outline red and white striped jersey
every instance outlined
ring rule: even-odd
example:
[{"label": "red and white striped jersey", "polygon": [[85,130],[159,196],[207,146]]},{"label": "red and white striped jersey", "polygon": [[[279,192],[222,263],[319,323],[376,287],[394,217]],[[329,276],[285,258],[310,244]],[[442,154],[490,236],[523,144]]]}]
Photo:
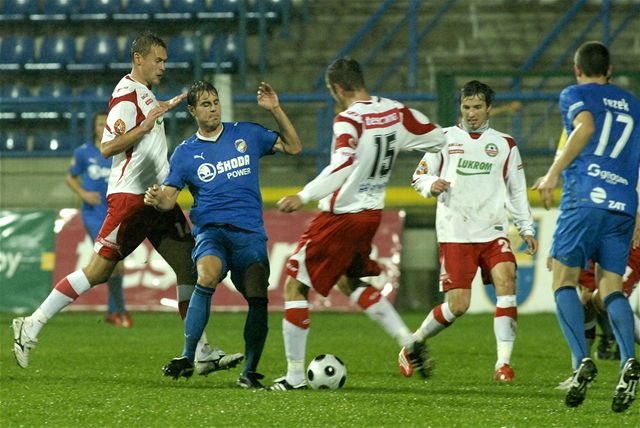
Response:
[{"label": "red and white striped jersey", "polygon": [[492,241],[498,238],[507,236],[509,224],[507,212],[511,214],[521,236],[534,235],[534,226],[527,195],[526,181],[521,158],[514,140],[511,136],[489,128],[482,133],[467,132],[458,126],[444,128],[447,144],[439,154],[425,154],[413,175],[413,187],[425,197],[431,197],[431,185],[439,178],[447,180],[450,184],[450,188],[438,196],[436,220],[438,242],[471,243],[479,243]]},{"label": "red and white striped jersey", "polygon": [[[168,152],[163,120],[159,118],[152,130],[131,148],[126,151],[113,156],[107,194],[120,193],[143,194],[150,185],[163,182],[168,172]],[[122,78],[113,91],[109,104],[109,110],[106,124],[102,139],[102,143],[108,142],[140,125],[149,113],[158,103],[150,88],[134,80],[129,74]]]},{"label": "red and white striped jersey", "polygon": [[373,96],[368,101],[356,101],[346,110],[335,116],[333,127],[332,152],[330,164],[298,194],[304,203],[313,200],[319,200],[319,208],[323,211],[339,214],[359,212],[365,210],[383,209],[384,205],[385,192],[395,159],[400,151],[440,151],[445,141],[442,129],[417,110],[413,110],[394,100]]}]

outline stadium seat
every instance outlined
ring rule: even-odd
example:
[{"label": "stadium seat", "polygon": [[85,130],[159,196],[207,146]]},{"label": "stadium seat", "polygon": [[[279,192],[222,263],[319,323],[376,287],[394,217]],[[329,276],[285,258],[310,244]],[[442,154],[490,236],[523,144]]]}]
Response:
[{"label": "stadium seat", "polygon": [[94,36],[86,38],[78,63],[68,65],[68,70],[81,71],[99,71],[104,70],[109,62],[118,57],[118,45],[116,37],[102,36]]},{"label": "stadium seat", "polygon": [[35,135],[33,142],[33,151],[36,152],[51,154],[67,154],[79,145],[77,136],[65,133],[57,132],[42,132]]},{"label": "stadium seat", "polygon": [[66,68],[67,64],[71,64],[75,62],[76,52],[74,38],[65,36],[52,36],[44,39],[41,47],[39,61],[33,64],[25,63],[25,69],[30,70],[61,70]]},{"label": "stadium seat", "polygon": [[44,0],[43,4],[42,13],[29,14],[29,19],[33,21],[63,21],[72,15],[78,12],[80,8],[80,0]]},{"label": "stadium seat", "polygon": [[205,8],[205,0],[169,0],[166,8],[166,12],[158,13],[153,14],[155,19],[164,20],[184,20],[193,19],[199,11],[203,11]]},{"label": "stadium seat", "polygon": [[261,2],[264,6],[264,11],[266,20],[274,20],[280,17],[282,13],[282,9],[284,5],[285,0],[255,0],[249,3],[249,7],[247,11],[247,18],[252,19],[258,19],[260,16]]},{"label": "stadium seat", "polygon": [[71,17],[72,20],[83,21],[102,21],[110,18],[115,14],[120,13],[121,4],[121,0],[85,0],[84,4],[79,13],[73,14]]},{"label": "stadium seat", "polygon": [[212,70],[229,73],[235,71],[237,67],[239,58],[239,46],[237,36],[232,34],[214,38],[211,43],[204,61],[203,60],[202,68],[206,70]]},{"label": "stadium seat", "polygon": [[62,84],[53,84],[51,85],[47,85],[41,86],[37,92],[37,96],[42,97],[56,98],[73,97],[73,90],[71,86]]},{"label": "stadium seat", "polygon": [[240,7],[240,0],[214,0],[210,7],[204,9],[196,14],[199,19],[214,19],[231,20],[237,17]]},{"label": "stadium seat", "polygon": [[0,16],[0,22],[21,21],[28,19],[29,15],[38,13],[38,0],[4,0],[2,9],[2,13]]},{"label": "stadium seat", "polygon": [[126,6],[121,13],[113,14],[113,19],[123,21],[133,21],[148,20],[152,18],[155,14],[159,14],[164,12],[163,2],[156,0],[128,0]]},{"label": "stadium seat", "polygon": [[196,54],[196,42],[193,37],[187,36],[178,36],[170,39],[167,45],[168,55],[168,60],[166,64],[166,68],[186,70],[191,68]]},{"label": "stadium seat", "polygon": [[96,85],[90,86],[80,89],[79,96],[92,97],[103,98],[101,99],[107,100],[110,98],[114,87],[106,85]]},{"label": "stadium seat", "polygon": [[117,55],[113,56],[111,62],[109,62],[108,67],[111,70],[120,71],[124,71],[126,72],[131,70],[132,66],[130,51],[132,44],[135,39],[135,35],[127,38],[126,43],[122,45],[122,49],[119,49]]},{"label": "stadium seat", "polygon": [[23,133],[12,131],[0,133],[0,151],[4,154],[15,152],[24,152],[28,150],[27,143],[27,136]]},{"label": "stadium seat", "polygon": [[11,85],[6,85],[0,88],[0,96],[9,98],[10,99],[15,99],[30,98],[32,95],[30,89],[25,86],[21,84],[15,84]]},{"label": "stadium seat", "polygon": [[26,64],[33,63],[35,60],[35,56],[34,39],[30,37],[10,37],[3,37],[0,43],[0,71],[19,71],[23,69]]}]

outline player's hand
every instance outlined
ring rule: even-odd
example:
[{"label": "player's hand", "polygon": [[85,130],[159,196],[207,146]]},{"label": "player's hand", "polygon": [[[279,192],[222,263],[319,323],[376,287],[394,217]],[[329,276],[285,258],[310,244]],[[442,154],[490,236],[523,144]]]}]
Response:
[{"label": "player's hand", "polygon": [[432,185],[430,191],[430,192],[433,196],[437,196],[444,192],[448,190],[450,186],[450,182],[440,178],[438,178]]},{"label": "player's hand", "polygon": [[634,230],[632,238],[632,247],[633,249],[637,248],[640,244],[640,215],[636,215],[636,221]]},{"label": "player's hand", "polygon": [[167,101],[163,101],[159,102],[159,105],[166,108],[167,111],[171,110],[177,106],[187,97],[187,93],[182,93]]},{"label": "player's hand", "polygon": [[159,105],[151,110],[148,114],[144,121],[140,124],[140,128],[147,132],[151,131],[155,125],[158,118],[168,111],[166,107]]},{"label": "player's hand", "polygon": [[298,195],[291,195],[281,198],[277,203],[278,209],[283,212],[287,212],[287,213],[296,211],[302,207],[303,203]]},{"label": "player's hand", "polygon": [[145,193],[144,198],[144,203],[149,206],[156,207],[160,204],[161,191],[160,188],[157,184],[153,184],[155,185],[150,186]]},{"label": "player's hand", "polygon": [[277,94],[273,88],[269,84],[265,82],[260,82],[257,92],[257,101],[260,106],[269,111],[271,111],[279,106],[279,100]]},{"label": "player's hand", "polygon": [[539,191],[540,197],[544,205],[545,209],[550,210],[550,203],[555,203],[554,193],[557,183],[557,178],[546,175],[538,178],[534,184],[531,189]]},{"label": "player's hand", "polygon": [[99,192],[84,192],[82,196],[82,199],[88,204],[92,206],[96,206],[100,204],[101,202],[101,197]]},{"label": "player's hand", "polygon": [[538,243],[536,239],[532,236],[528,235],[523,237],[523,238],[527,244],[527,250],[526,252],[530,255],[534,255],[537,251],[538,247]]}]

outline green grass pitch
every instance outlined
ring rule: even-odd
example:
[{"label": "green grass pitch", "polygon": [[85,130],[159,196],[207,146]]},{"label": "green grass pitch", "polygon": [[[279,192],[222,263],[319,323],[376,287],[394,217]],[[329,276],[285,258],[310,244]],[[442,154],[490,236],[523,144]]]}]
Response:
[{"label": "green grass pitch", "polygon": [[[465,316],[430,342],[436,365],[433,377],[426,381],[418,378],[404,379],[395,365],[399,346],[363,314],[312,313],[312,327],[307,348],[307,360],[320,353],[334,353],[343,359],[349,369],[345,388],[337,391],[298,391],[286,393],[241,390],[234,385],[241,368],[175,381],[161,376],[161,367],[182,350],[182,326],[178,316],[171,313],[134,313],[135,326],[131,329],[117,329],[104,323],[100,313],[62,313],[52,320],[41,334],[28,369],[21,369],[15,364],[12,353],[11,314],[0,314],[0,427],[197,427],[201,426],[370,427],[603,427],[640,426],[640,399],[624,414],[613,413],[610,408],[618,370],[618,362],[598,360],[599,377],[589,390],[584,404],[575,410],[564,405],[564,393],[553,388],[570,374],[570,356],[553,314],[520,315],[513,361],[516,377],[513,384],[500,384],[492,380],[495,348],[491,314]],[[211,341],[229,352],[244,352],[242,333],[244,314],[213,313],[207,330]],[[271,313],[270,332],[259,370],[269,383],[286,372],[281,329],[282,313]],[[426,313],[403,313],[410,328],[417,327]]]}]

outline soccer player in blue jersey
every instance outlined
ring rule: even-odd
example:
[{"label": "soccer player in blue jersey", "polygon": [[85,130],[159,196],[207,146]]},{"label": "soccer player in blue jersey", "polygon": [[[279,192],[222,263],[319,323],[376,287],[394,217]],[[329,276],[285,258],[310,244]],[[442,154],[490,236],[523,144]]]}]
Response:
[{"label": "soccer player in blue jersey", "polygon": [[197,285],[190,302],[185,323],[185,341],[182,355],[171,360],[163,369],[164,375],[175,378],[192,376],[196,343],[209,319],[212,296],[218,283],[230,272],[234,285],[248,302],[248,311],[244,331],[246,358],[244,369],[237,382],[240,387],[262,389],[262,375],[256,372],[268,331],[267,292],[269,272],[267,249],[267,237],[263,226],[262,203],[259,182],[259,159],[276,151],[294,155],[301,151],[301,142],[294,127],[279,104],[278,96],[271,86],[264,82],[260,83],[257,94],[258,105],[272,113],[280,132],[275,132],[255,123],[243,122],[222,122],[220,101],[216,88],[206,81],[197,81],[191,85],[188,94],[188,110],[198,125],[198,131],[175,149],[170,161],[170,171],[162,186],[151,186],[145,194],[145,203],[161,211],[173,208],[180,190],[186,185],[195,199],[190,213],[196,244],[192,255],[197,268]]},{"label": "soccer player in blue jersey", "polygon": [[[107,214],[107,201],[106,196],[109,176],[111,169],[111,159],[104,159],[99,149],[107,117],[107,113],[96,113],[93,119],[93,141],[85,144],[75,150],[71,166],[65,177],[66,183],[83,201],[81,213],[84,227],[94,243]],[[132,327],[133,321],[126,309],[122,284],[123,280],[123,266],[121,261],[116,267],[112,275],[107,282],[109,292],[107,313],[104,317],[106,321],[118,327]]]},{"label": "soccer player in blue jersey", "polygon": [[597,375],[597,369],[589,355],[584,333],[584,313],[576,290],[581,268],[586,269],[590,258],[598,265],[598,289],[604,301],[609,319],[621,353],[621,369],[612,404],[612,410],[619,412],[626,410],[635,398],[640,376],[640,363],[635,357],[633,312],[622,291],[622,282],[632,238],[637,238],[640,231],[639,225],[634,226],[638,203],[637,186],[640,161],[640,101],[634,95],[608,82],[611,72],[610,55],[606,46],[598,42],[587,42],[577,49],[574,59],[574,71],[578,83],[565,88],[560,95],[560,104],[564,125],[569,136],[565,149],[552,164],[546,175],[538,179],[533,189],[538,189],[547,209],[561,172],[564,179],[563,194],[551,251],[553,262],[553,284],[559,324],[578,363],[565,399],[568,407],[577,407],[583,402],[589,385]]}]

